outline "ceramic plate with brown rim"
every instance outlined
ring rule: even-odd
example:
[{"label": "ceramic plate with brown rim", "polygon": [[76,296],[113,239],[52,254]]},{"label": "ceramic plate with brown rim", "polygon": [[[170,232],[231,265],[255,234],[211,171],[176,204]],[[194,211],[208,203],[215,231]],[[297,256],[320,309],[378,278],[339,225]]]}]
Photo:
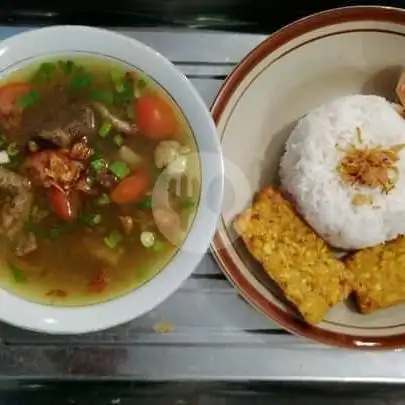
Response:
[{"label": "ceramic plate with brown rim", "polygon": [[348,348],[377,349],[405,347],[405,304],[398,304],[364,314],[355,306],[350,298],[337,304],[318,323],[308,323],[279,293],[277,285],[249,251],[241,238],[236,235],[233,224],[236,217],[250,206],[256,193],[268,186],[278,188],[280,160],[288,138],[298,121],[316,107],[344,96],[359,94],[384,96],[388,101],[395,101],[395,89],[401,69],[405,64],[405,10],[374,6],[358,6],[331,10],[310,16],[285,27],[273,34],[250,53],[229,76],[215,100],[212,111],[220,133],[225,165],[226,189],[220,224],[212,245],[212,250],[223,271],[245,299],[255,308],[291,332],[325,344]]}]

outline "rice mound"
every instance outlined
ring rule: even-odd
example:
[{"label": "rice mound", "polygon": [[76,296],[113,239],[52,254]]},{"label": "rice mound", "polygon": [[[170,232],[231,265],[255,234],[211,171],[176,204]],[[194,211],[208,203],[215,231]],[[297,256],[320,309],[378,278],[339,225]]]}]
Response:
[{"label": "rice mound", "polygon": [[[310,226],[327,242],[334,247],[349,250],[354,250],[376,245],[395,238],[399,235],[405,234],[405,148],[398,152],[399,159],[396,163],[397,175],[395,186],[388,194],[378,189],[364,186],[349,184],[343,180],[337,168],[345,153],[343,149],[348,148],[352,145],[356,147],[380,147],[387,148],[400,144],[405,144],[405,121],[385,98],[373,95],[349,95],[320,106],[310,112],[297,123],[288,140],[280,164],[281,189],[291,197],[297,209]],[[360,193],[368,196],[373,203],[361,205],[353,205],[353,198]],[[361,139],[356,134],[356,128],[361,129]]]}]

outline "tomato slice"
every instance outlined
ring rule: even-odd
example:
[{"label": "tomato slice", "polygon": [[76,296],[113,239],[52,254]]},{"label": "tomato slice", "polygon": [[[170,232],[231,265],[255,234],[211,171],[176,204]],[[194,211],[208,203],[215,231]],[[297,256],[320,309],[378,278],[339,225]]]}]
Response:
[{"label": "tomato slice", "polygon": [[148,137],[156,140],[166,138],[174,135],[178,127],[178,121],[172,108],[165,100],[154,94],[145,94],[135,100],[134,105],[136,124],[141,133]]},{"label": "tomato slice", "polygon": [[79,204],[79,198],[76,192],[68,194],[56,187],[52,187],[49,191],[49,202],[51,206],[57,215],[62,219],[68,222],[73,221],[77,216]]},{"label": "tomato slice", "polygon": [[23,83],[17,82],[19,83],[12,83],[6,84],[0,87],[0,112],[5,115],[7,115],[20,110],[20,109],[16,103],[17,103],[18,98],[22,96],[32,90],[32,86],[28,83]]},{"label": "tomato slice", "polygon": [[112,201],[118,204],[122,204],[131,203],[137,201],[146,191],[149,185],[149,179],[146,173],[142,171],[140,171],[135,174],[122,180],[111,192],[110,197]]}]

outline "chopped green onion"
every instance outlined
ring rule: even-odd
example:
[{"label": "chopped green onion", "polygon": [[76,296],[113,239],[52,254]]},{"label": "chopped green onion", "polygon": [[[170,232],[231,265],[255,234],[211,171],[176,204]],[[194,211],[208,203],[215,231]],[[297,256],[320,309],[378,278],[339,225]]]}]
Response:
[{"label": "chopped green onion", "polygon": [[125,81],[126,83],[125,74],[120,70],[115,69],[110,72],[110,74],[111,78],[114,84],[117,93],[121,94],[125,92],[126,90]]},{"label": "chopped green onion", "polygon": [[116,91],[119,93],[123,93],[125,91],[125,87],[123,83],[121,82],[120,82],[116,84],[115,87]]},{"label": "chopped green onion", "polygon": [[152,250],[156,252],[161,252],[164,248],[165,246],[163,242],[159,240],[156,240],[153,246],[152,245]]},{"label": "chopped green onion", "polygon": [[132,105],[129,105],[127,108],[127,114],[128,118],[132,119],[134,116],[134,109]]},{"label": "chopped green onion", "polygon": [[51,62],[45,62],[40,65],[39,70],[43,71],[44,72],[48,75],[54,74],[56,67],[55,63]]},{"label": "chopped green onion", "polygon": [[154,244],[155,242],[155,237],[154,233],[147,231],[143,231],[140,236],[140,240],[142,245],[147,248],[151,248]]},{"label": "chopped green onion", "polygon": [[32,90],[24,94],[20,97],[18,98],[17,102],[20,107],[23,108],[29,107],[37,102],[40,96],[38,91],[36,89],[32,89]]},{"label": "chopped green onion", "polygon": [[99,172],[104,169],[107,168],[107,162],[102,158],[98,158],[100,159],[93,160],[91,163],[91,167],[97,172]]},{"label": "chopped green onion", "polygon": [[139,79],[137,83],[137,87],[140,89],[144,89],[145,88],[147,84],[145,80],[141,78],[142,79]]},{"label": "chopped green onion", "polygon": [[179,201],[179,206],[181,209],[185,209],[194,207],[195,203],[193,199],[191,198],[184,198]]},{"label": "chopped green onion", "polygon": [[40,66],[34,75],[32,79],[32,82],[38,84],[46,83],[48,81],[53,77],[56,71],[56,67],[55,63],[49,62],[45,62],[40,65]]},{"label": "chopped green onion", "polygon": [[56,65],[52,62],[43,62],[45,63],[41,63],[38,70],[47,74],[48,75],[50,75],[54,73],[56,68]]},{"label": "chopped green onion", "polygon": [[148,210],[152,209],[152,198],[149,196],[144,196],[136,203],[136,207],[139,209],[144,210]]},{"label": "chopped green onion", "polygon": [[96,160],[102,159],[102,155],[101,152],[95,149],[92,150],[92,154],[91,156],[93,161]]},{"label": "chopped green onion", "polygon": [[113,137],[113,142],[119,147],[123,145],[124,141],[123,137],[120,135],[118,134]]},{"label": "chopped green onion", "polygon": [[75,64],[73,61],[69,60],[63,61],[65,60],[61,60],[57,62],[59,66],[64,73],[64,74],[68,75],[72,73],[75,69]]},{"label": "chopped green onion", "polygon": [[111,79],[114,83],[118,83],[123,81],[125,77],[125,76],[121,70],[117,69],[113,69],[110,71],[110,75]]},{"label": "chopped green onion", "polygon": [[48,235],[51,240],[55,240],[59,238],[59,237],[62,233],[63,232],[63,228],[62,227],[54,226],[53,228],[49,229],[49,235]]},{"label": "chopped green onion", "polygon": [[123,236],[120,232],[115,230],[116,231],[113,231],[108,235],[104,238],[104,243],[105,241],[106,246],[112,249],[116,248],[118,244],[122,241],[123,237]]},{"label": "chopped green onion", "polygon": [[7,138],[5,134],[4,133],[0,133],[0,147],[4,146],[7,142]]},{"label": "chopped green onion", "polygon": [[[61,234],[70,229],[71,224],[64,222],[58,222],[51,227],[47,229],[46,233],[44,233],[43,237],[48,237],[50,240],[54,240],[58,239],[61,235]],[[40,227],[36,229],[40,230]]]},{"label": "chopped green onion", "polygon": [[110,198],[107,193],[106,195],[104,192],[97,200],[97,204],[100,205],[108,205],[111,201],[110,202]]},{"label": "chopped green onion", "polygon": [[71,78],[69,82],[69,86],[70,90],[75,91],[81,90],[86,88],[91,84],[92,78],[90,74],[86,72],[81,72],[71,77]]},{"label": "chopped green onion", "polygon": [[18,155],[20,151],[19,147],[16,142],[13,142],[9,144],[6,149],[8,155],[11,157]]},{"label": "chopped green onion", "polygon": [[114,95],[111,91],[95,90],[90,93],[90,98],[93,100],[101,102],[105,104],[110,105],[114,103]]},{"label": "chopped green onion", "polygon": [[11,271],[15,282],[18,283],[24,283],[27,281],[26,278],[25,274],[23,273],[21,269],[20,269],[14,264],[13,263],[9,263],[9,267]]},{"label": "chopped green onion", "polygon": [[102,218],[101,214],[91,213],[87,213],[81,216],[80,220],[84,225],[91,226],[95,226],[101,224],[102,220]]},{"label": "chopped green onion", "polygon": [[93,214],[92,219],[92,224],[95,225],[99,225],[102,221],[102,216],[99,214]]},{"label": "chopped green onion", "polygon": [[130,172],[130,170],[126,163],[121,161],[116,161],[109,166],[109,170],[117,177],[120,179],[122,179],[126,177]]},{"label": "chopped green onion", "polygon": [[123,89],[119,89],[123,91],[118,92],[117,97],[118,100],[122,102],[132,102],[134,98],[134,87],[132,81],[125,81],[122,83]]},{"label": "chopped green onion", "polygon": [[112,124],[109,122],[104,122],[101,126],[99,130],[99,135],[103,138],[105,138],[109,133],[112,127]]},{"label": "chopped green onion", "polygon": [[24,223],[24,231],[27,233],[35,232],[36,228],[34,222],[30,219]]}]

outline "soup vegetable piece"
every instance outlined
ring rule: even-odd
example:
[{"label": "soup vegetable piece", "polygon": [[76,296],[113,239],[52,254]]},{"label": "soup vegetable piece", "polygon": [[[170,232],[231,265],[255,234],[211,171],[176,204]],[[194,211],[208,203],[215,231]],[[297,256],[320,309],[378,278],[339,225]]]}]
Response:
[{"label": "soup vegetable piece", "polygon": [[46,61],[16,72],[0,85],[0,232],[3,239],[0,251],[0,282],[3,287],[33,301],[61,305],[86,305],[114,298],[131,290],[155,275],[171,258],[186,235],[195,215],[200,189],[200,171],[196,146],[189,127],[175,103],[152,79],[139,72],[112,61],[89,58]]}]

